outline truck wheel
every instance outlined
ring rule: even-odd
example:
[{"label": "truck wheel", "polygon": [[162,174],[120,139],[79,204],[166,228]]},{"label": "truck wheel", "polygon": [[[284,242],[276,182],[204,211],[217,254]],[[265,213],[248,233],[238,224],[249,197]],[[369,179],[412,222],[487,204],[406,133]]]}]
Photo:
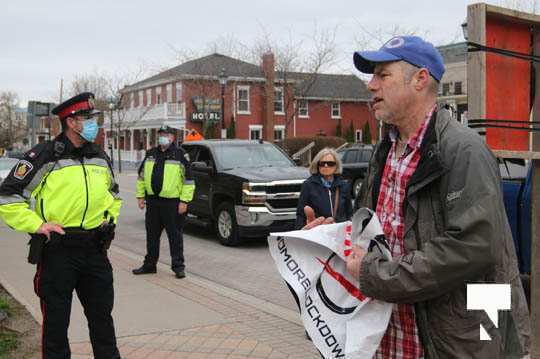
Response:
[{"label": "truck wheel", "polygon": [[224,202],[219,205],[216,212],[216,219],[214,222],[215,227],[215,231],[221,244],[227,246],[235,246],[239,244],[238,231],[238,225],[237,227],[235,212],[233,206],[229,202]]},{"label": "truck wheel", "polygon": [[362,186],[363,180],[362,178],[359,178],[355,180],[353,186],[353,194],[354,198],[356,198],[360,192]]}]

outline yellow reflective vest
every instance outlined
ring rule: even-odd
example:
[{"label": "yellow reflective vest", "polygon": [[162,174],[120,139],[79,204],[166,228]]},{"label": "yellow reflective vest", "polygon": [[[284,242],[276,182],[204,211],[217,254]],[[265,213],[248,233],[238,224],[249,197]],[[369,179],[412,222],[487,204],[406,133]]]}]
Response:
[{"label": "yellow reflective vest", "polygon": [[181,201],[186,203],[192,201],[195,188],[195,183],[193,179],[188,154],[181,148],[179,148],[172,144],[164,151],[157,147],[148,150],[144,159],[139,168],[138,175],[136,196],[139,198],[148,197],[156,197],[172,199],[177,198]]},{"label": "yellow reflective vest", "polygon": [[31,150],[15,166],[0,187],[0,218],[17,231],[35,233],[44,222],[54,222],[66,227],[82,228],[86,230],[95,229],[112,217],[117,221],[121,205],[121,200],[118,195],[118,188],[111,170],[108,157],[98,145],[89,142],[80,148],[75,148],[64,134],[60,134],[55,140],[38,145]]}]

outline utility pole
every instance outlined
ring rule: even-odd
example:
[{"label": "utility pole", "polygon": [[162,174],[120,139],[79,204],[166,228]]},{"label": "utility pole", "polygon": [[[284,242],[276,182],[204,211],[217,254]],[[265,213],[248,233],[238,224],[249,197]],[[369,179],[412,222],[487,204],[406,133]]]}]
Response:
[{"label": "utility pole", "polygon": [[113,150],[114,138],[113,115],[113,111],[115,107],[115,103],[111,99],[109,103],[110,117],[110,135],[109,146],[111,162],[111,165],[114,169],[114,154]]},{"label": "utility pole", "polygon": [[59,103],[60,105],[63,101],[62,102],[63,96],[63,79],[61,79],[60,84],[60,90],[59,99]]}]

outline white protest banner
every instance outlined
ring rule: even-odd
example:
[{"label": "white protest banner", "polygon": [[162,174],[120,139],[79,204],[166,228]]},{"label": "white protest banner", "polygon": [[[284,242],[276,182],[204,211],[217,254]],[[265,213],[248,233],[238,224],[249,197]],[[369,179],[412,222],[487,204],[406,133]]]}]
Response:
[{"label": "white protest banner", "polygon": [[371,210],[363,208],[356,212],[351,222],[318,226],[310,230],[303,230],[271,234],[268,238],[270,252],[282,277],[295,291],[300,301],[301,315],[304,325],[314,344],[325,358],[367,359],[373,357],[387,328],[392,310],[392,304],[365,297],[359,290],[357,281],[346,270],[346,257],[350,252],[351,242],[364,248],[375,247],[390,261],[391,257],[385,243],[380,224],[376,216]]}]

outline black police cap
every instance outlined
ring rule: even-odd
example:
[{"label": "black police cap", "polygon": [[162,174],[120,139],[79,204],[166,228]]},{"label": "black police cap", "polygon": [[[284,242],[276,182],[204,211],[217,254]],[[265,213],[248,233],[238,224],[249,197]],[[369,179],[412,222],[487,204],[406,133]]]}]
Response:
[{"label": "black police cap", "polygon": [[83,115],[99,114],[99,111],[95,110],[94,105],[95,97],[93,93],[89,92],[84,92],[73,97],[67,100],[55,107],[52,111],[53,114],[58,116],[61,120],[70,116]]},{"label": "black police cap", "polygon": [[167,133],[175,135],[177,130],[171,127],[166,125],[163,125],[159,128],[158,133]]}]

